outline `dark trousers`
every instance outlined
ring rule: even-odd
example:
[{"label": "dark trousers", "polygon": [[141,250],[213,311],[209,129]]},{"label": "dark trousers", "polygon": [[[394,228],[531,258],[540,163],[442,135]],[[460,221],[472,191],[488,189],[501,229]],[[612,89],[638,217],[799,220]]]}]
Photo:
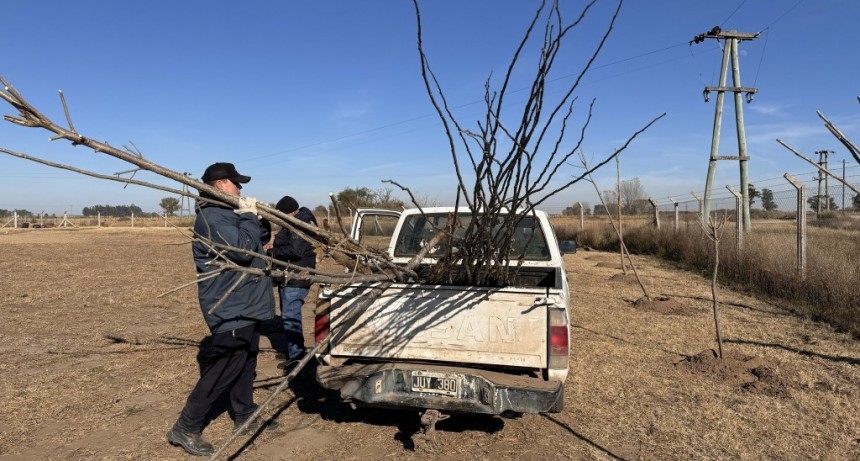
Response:
[{"label": "dark trousers", "polygon": [[260,336],[255,323],[235,330],[214,334],[208,338],[209,347],[205,354],[201,350],[201,376],[191,392],[176,424],[179,429],[188,432],[200,432],[214,403],[225,393],[229,393],[230,404],[235,421],[244,422],[257,408],[253,401],[253,387]]}]

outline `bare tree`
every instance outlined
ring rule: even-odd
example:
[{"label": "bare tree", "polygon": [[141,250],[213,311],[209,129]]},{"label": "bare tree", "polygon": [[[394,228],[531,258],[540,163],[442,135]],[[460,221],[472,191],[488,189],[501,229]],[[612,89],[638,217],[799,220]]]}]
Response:
[{"label": "bare tree", "polygon": [[[631,258],[628,250],[621,237],[621,229],[615,222],[611,213],[608,211],[607,204],[603,199],[603,195],[599,193],[599,188],[591,173],[588,172],[587,181],[591,183],[601,200],[602,206],[610,220],[610,223],[619,239],[619,245],[620,247],[622,268],[623,270],[625,265],[624,260],[625,255],[630,264],[639,285],[642,290],[646,300],[652,300],[641,278],[638,273],[637,269]],[[584,154],[581,151],[579,156],[582,168],[588,171],[588,163]]]},{"label": "bare tree", "polygon": [[715,215],[709,216],[706,220],[703,214],[699,213],[699,222],[702,229],[707,237],[712,243],[713,258],[714,264],[712,270],[711,286],[712,298],[712,308],[715,325],[715,331],[718,350],[718,358],[723,359],[723,346],[718,306],[717,280],[719,267],[719,247],[728,217],[727,213],[724,212],[721,217]]},{"label": "bare tree", "polygon": [[[556,181],[562,167],[581,146],[592,115],[593,100],[577,135],[568,137],[568,128],[573,122],[574,93],[602,49],[615,24],[622,2],[618,4],[609,23],[586,63],[575,76],[573,83],[563,89],[556,102],[546,99],[551,72],[562,48],[571,36],[571,31],[582,24],[595,1],[586,3],[572,22],[563,22],[558,0],[541,4],[532,18],[496,89],[491,75],[485,82],[483,99],[485,111],[474,130],[467,128],[454,116],[439,82],[424,51],[421,16],[417,0],[413,0],[418,28],[418,48],[425,87],[430,100],[443,124],[457,181],[456,206],[463,202],[471,211],[471,216],[456,240],[452,234],[447,235],[446,250],[431,278],[440,283],[462,283],[480,285],[506,285],[509,280],[510,261],[522,257],[512,253],[513,234],[519,222],[550,197],[566,189],[619,154],[633,138],[661,117],[656,118],[628,139],[624,146],[609,155],[592,169],[573,179]],[[523,105],[516,108],[506,104],[512,76],[522,65],[534,69],[534,77]],[[541,51],[536,63],[521,64],[521,52],[534,40],[542,41]]]},{"label": "bare tree", "polygon": [[623,232],[623,221],[622,214],[620,168],[620,156],[615,158],[616,164],[616,193],[617,203],[616,201],[618,216],[618,226],[617,233],[619,240],[619,250],[620,266],[623,274],[627,276],[627,269],[624,260],[626,246],[624,245]]},{"label": "bare tree", "polygon": [[644,211],[642,207],[644,202],[646,205],[648,196],[638,177],[627,180],[620,181],[620,199],[622,211],[627,214],[639,214]]},{"label": "bare tree", "polygon": [[619,200],[619,196],[617,190],[604,190],[603,192],[599,193],[601,201],[605,208],[605,211],[611,213],[618,213],[617,204]]}]

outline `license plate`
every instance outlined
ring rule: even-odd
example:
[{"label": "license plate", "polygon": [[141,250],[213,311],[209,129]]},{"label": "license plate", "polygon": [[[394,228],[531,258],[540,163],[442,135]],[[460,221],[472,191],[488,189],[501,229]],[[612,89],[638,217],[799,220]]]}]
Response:
[{"label": "license plate", "polygon": [[417,392],[434,393],[449,396],[457,396],[459,389],[459,382],[458,378],[445,373],[421,371],[413,371],[412,374],[411,390]]}]

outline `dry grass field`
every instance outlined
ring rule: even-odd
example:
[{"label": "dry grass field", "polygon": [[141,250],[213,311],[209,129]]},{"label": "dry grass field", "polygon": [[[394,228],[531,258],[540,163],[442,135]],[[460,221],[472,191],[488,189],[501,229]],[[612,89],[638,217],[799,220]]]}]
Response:
[{"label": "dry grass field", "polygon": [[[806,235],[806,269],[802,276],[798,270],[796,226],[794,220],[774,219],[754,219],[752,231],[744,234],[742,251],[738,251],[734,223],[729,221],[721,230],[719,281],[735,288],[759,294],[782,304],[783,308],[807,317],[825,321],[839,330],[852,333],[856,339],[860,339],[860,255],[860,215],[848,214],[814,221],[808,227]],[[673,232],[672,221],[658,230],[648,220],[638,217],[625,220],[624,241],[631,253],[655,255],[679,263],[688,269],[710,271],[713,267],[713,247],[696,221],[680,224],[678,233]],[[574,239],[583,247],[617,251],[618,239],[605,217],[588,219],[583,230],[578,219],[557,216],[552,222],[561,238]]]},{"label": "dry grass field", "polygon": [[[590,250],[566,256],[572,299],[571,373],[567,381],[564,413],[508,419],[457,415],[438,424],[436,450],[415,452],[410,438],[417,428],[417,413],[351,408],[316,386],[309,368],[278,399],[268,415],[279,418],[280,426],[232,449],[233,457],[246,460],[483,459],[687,460],[696,459],[860,460],[860,343],[825,326],[787,314],[781,307],[729,289],[721,289],[721,318],[727,358],[717,362],[709,352],[714,346],[709,280],[700,273],[681,271],[656,258],[638,257],[634,260],[650,292],[668,299],[651,303],[638,302],[642,290],[620,274],[617,255]],[[196,355],[206,333],[193,286],[163,297],[156,296],[195,278],[188,241],[174,229],[150,228],[0,230],[0,395],[4,399],[0,426],[0,460],[162,460],[187,458],[182,450],[167,444],[165,437],[197,375]],[[257,401],[261,403],[281,380],[271,348],[261,353],[256,385]],[[203,434],[217,446],[228,437],[232,424],[224,413]]]}]

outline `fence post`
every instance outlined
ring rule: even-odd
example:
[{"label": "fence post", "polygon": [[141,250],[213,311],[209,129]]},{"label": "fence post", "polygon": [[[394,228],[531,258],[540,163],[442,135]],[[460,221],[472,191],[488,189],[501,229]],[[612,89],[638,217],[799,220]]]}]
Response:
[{"label": "fence post", "polygon": [[101,227],[100,211],[98,211],[97,214],[97,226],[100,227]]},{"label": "fence post", "polygon": [[804,208],[806,200],[806,189],[804,184],[788,173],[783,176],[797,189],[797,272],[801,279],[805,280],[806,262],[806,213]]},{"label": "fence post", "polygon": [[134,225],[134,214],[132,210],[131,215],[131,226],[133,229]]},{"label": "fence post", "polygon": [[578,201],[577,204],[579,206],[580,212],[580,226],[581,224],[580,230],[584,232],[584,211],[582,203]]},{"label": "fence post", "polygon": [[[698,209],[698,213],[702,215],[702,205],[703,207],[702,199],[696,192],[692,191],[691,190],[691,195],[695,198],[698,203],[699,208]],[[705,217],[706,220],[710,217]]]},{"label": "fence post", "polygon": [[846,177],[845,172],[845,159],[843,159],[842,162],[842,175],[843,183],[841,184],[842,190],[842,212],[844,215],[846,211],[845,204],[845,186],[844,182]]},{"label": "fence post", "polygon": [[677,234],[679,233],[679,206],[678,202],[669,197],[668,199],[673,203],[674,209],[674,233]]},{"label": "fence post", "polygon": [[18,216],[17,211],[13,211],[13,226],[14,228],[18,228]]},{"label": "fence post", "polygon": [[652,206],[654,210],[654,217],[653,222],[656,228],[660,229],[659,211],[657,205],[653,199],[649,198],[648,200]]},{"label": "fence post", "polygon": [[736,255],[740,260],[743,246],[743,217],[742,202],[743,198],[742,194],[735,190],[729,185],[725,186],[732,194],[735,198],[736,206]]}]

